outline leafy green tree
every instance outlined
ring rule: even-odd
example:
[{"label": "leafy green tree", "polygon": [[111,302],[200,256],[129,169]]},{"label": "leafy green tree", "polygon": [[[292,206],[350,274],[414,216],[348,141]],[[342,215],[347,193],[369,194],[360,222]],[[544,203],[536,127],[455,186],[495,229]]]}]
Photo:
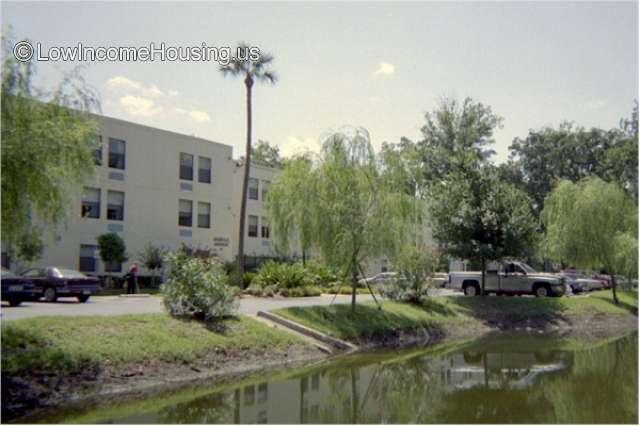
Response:
[{"label": "leafy green tree", "polygon": [[71,195],[79,192],[83,182],[95,172],[94,157],[97,123],[88,113],[100,110],[97,96],[83,81],[77,70],[67,75],[53,91],[47,92],[34,86],[32,81],[35,71],[32,62],[17,62],[11,52],[12,41],[3,37],[1,116],[2,157],[1,162],[2,241],[5,248],[13,247],[26,237],[30,238],[39,234],[38,222],[54,226],[64,222],[72,203]]},{"label": "leafy green tree", "polygon": [[280,156],[279,147],[270,144],[268,141],[259,140],[256,146],[252,148],[252,161],[255,163],[265,165],[269,167],[280,168],[283,166],[283,161]]},{"label": "leafy green tree", "polygon": [[393,252],[402,241],[402,236],[406,235],[406,212],[412,210],[406,207],[410,200],[393,191],[380,175],[367,130],[359,128],[348,131],[334,133],[324,140],[321,158],[314,174],[316,183],[315,198],[314,242],[330,267],[350,277],[352,285],[352,310],[355,311],[356,291],[359,277],[367,260],[372,257]]},{"label": "leafy green tree", "polygon": [[[541,216],[545,229],[545,234],[542,245],[545,252],[550,257],[573,264],[580,268],[591,269],[604,268],[610,275],[612,283],[612,295],[614,303],[618,303],[616,288],[615,273],[625,272],[625,265],[630,255],[637,261],[637,225],[638,209],[632,197],[616,183],[608,183],[597,177],[590,177],[575,183],[565,180],[560,181],[545,201],[545,206]],[[635,247],[632,245],[635,238]],[[627,253],[626,257],[621,252]]]},{"label": "leafy green tree", "polygon": [[41,256],[43,249],[43,244],[41,238],[41,231],[34,229],[25,234],[24,233],[14,246],[9,248],[8,252],[11,257],[15,257],[16,261],[16,269],[19,273],[24,268],[23,263],[28,264],[37,261]]},{"label": "leafy green tree", "polygon": [[[285,169],[284,180],[275,182],[275,188],[270,189],[269,204],[270,219],[280,230],[281,238],[288,238],[290,230],[297,217],[309,221],[309,234],[303,237],[310,247],[316,248],[325,263],[342,277],[349,277],[352,284],[352,310],[356,307],[356,288],[364,266],[370,257],[390,253],[401,243],[397,237],[406,235],[406,206],[410,197],[401,198],[381,176],[378,164],[366,130],[359,128],[332,133],[324,140],[321,154],[316,162],[294,161]],[[300,185],[307,192],[305,202],[293,202]]]},{"label": "leafy green tree", "polygon": [[157,273],[163,266],[164,262],[164,257],[166,253],[166,249],[152,244],[148,243],[143,250],[138,255],[139,260],[143,263],[146,268],[151,271],[152,275],[152,285],[155,285],[156,281]]},{"label": "leafy green tree", "polygon": [[557,128],[548,127],[538,130],[530,130],[526,138],[515,138],[510,148],[510,176],[519,180],[523,188],[534,202],[534,209],[537,214],[543,209],[544,200],[558,181],[564,179],[575,182],[587,177],[596,176],[608,181],[616,182],[631,193],[637,201],[638,183],[638,107],[637,102],[630,119],[622,120],[619,128],[604,130],[595,128],[587,129],[565,122]]},{"label": "leafy green tree", "polygon": [[408,299],[414,303],[419,303],[433,283],[432,278],[439,263],[439,253],[434,247],[427,245],[410,243],[401,247],[392,258],[391,262],[395,270],[398,271],[403,279],[399,281],[399,284],[405,283],[410,291]]},{"label": "leafy green tree", "polygon": [[[127,260],[125,241],[116,233],[111,232],[99,235],[96,239],[98,243],[101,260],[107,264],[112,265],[116,263],[121,263]],[[108,278],[110,285],[110,275]]]},{"label": "leafy green tree", "polygon": [[443,98],[435,111],[425,114],[426,123],[421,129],[422,139],[416,144],[422,156],[424,179],[429,183],[436,183],[452,171],[461,166],[455,162],[461,157],[455,155],[460,152],[468,152],[476,162],[483,163],[495,153],[490,147],[494,141],[493,135],[496,128],[501,126],[502,118],[495,114],[490,107],[474,101],[470,98],[465,98],[461,103],[454,99]]},{"label": "leafy green tree", "polygon": [[482,271],[481,293],[484,295],[486,262],[494,260],[499,260],[505,257],[517,257],[528,251],[534,245],[536,222],[530,208],[530,200],[525,193],[511,184],[500,179],[498,172],[493,165],[479,166],[471,154],[467,161],[468,167],[449,174],[447,178],[434,187],[433,196],[430,208],[434,237],[441,243],[446,253],[452,256],[480,262]]},{"label": "leafy green tree", "polygon": [[[238,265],[238,285],[242,288],[242,278],[244,274],[244,247],[246,212],[248,185],[250,173],[252,146],[252,89],[255,81],[272,83],[273,85],[277,80],[276,74],[268,69],[274,59],[272,55],[262,52],[256,60],[249,54],[234,56],[228,64],[220,66],[220,70],[224,76],[238,77],[243,78],[246,91],[246,115],[247,113],[245,163],[243,182],[239,226],[238,253],[237,257]],[[250,47],[247,45],[243,43],[237,48],[248,54]]]},{"label": "leafy green tree", "polygon": [[305,262],[312,243],[314,207],[314,181],[312,175],[312,164],[310,160],[302,156],[288,161],[283,171],[270,186],[266,204],[266,209],[276,246],[285,255],[289,253],[292,244],[296,245],[301,249],[303,266]]}]

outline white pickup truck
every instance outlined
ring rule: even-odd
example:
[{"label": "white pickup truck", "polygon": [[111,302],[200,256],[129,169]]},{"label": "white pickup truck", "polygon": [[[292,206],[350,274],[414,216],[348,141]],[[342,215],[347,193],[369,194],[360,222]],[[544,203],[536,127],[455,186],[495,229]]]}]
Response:
[{"label": "white pickup truck", "polygon": [[[489,266],[485,274],[485,294],[511,294],[515,295],[530,294],[540,297],[549,296],[559,296],[567,293],[567,286],[564,278],[551,274],[539,273],[525,263],[516,261],[511,261],[503,263],[495,263]],[[450,272],[447,288],[463,291],[465,295],[473,296],[480,294],[481,286],[481,272]]]}]

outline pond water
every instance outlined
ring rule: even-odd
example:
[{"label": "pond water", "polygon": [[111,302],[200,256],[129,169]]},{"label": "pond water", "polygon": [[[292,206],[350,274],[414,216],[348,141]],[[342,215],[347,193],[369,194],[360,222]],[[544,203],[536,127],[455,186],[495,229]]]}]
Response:
[{"label": "pond water", "polygon": [[638,423],[638,342],[636,333],[625,337],[598,341],[534,334],[500,333],[473,341],[449,343],[428,348],[378,351],[347,356],[300,369],[273,372],[233,383],[211,386],[193,386],[143,399],[105,403],[100,406],[67,408],[30,421],[97,423],[269,423],[274,424],[307,423]]}]

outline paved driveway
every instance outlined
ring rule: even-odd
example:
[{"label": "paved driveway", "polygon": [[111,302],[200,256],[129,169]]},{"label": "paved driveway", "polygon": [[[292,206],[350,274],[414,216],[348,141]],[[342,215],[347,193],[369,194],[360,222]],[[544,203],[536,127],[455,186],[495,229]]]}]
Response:
[{"label": "paved driveway", "polygon": [[[67,299],[61,298],[55,303],[33,302],[24,302],[18,307],[9,307],[3,303],[0,313],[1,320],[9,320],[49,315],[64,316],[91,315],[116,315],[140,313],[154,313],[164,311],[160,296],[135,297],[105,296],[94,296],[86,303],[82,304],[71,298]],[[324,295],[316,297],[290,298],[261,298],[246,296],[241,299],[239,309],[242,314],[254,315],[260,310],[271,310],[279,308],[295,306],[328,305],[332,302],[334,295]],[[351,295],[338,295],[332,303],[350,303]],[[444,289],[434,291],[439,295],[447,295],[460,294]],[[358,302],[374,300],[370,295],[357,295]]]}]

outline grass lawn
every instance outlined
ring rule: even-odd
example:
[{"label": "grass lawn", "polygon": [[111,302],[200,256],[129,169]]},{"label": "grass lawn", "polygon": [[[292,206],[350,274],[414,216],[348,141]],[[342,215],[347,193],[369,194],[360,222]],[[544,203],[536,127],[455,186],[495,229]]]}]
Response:
[{"label": "grass lawn", "polygon": [[56,371],[73,371],[89,367],[101,367],[157,360],[173,362],[189,362],[207,351],[231,349],[235,350],[254,349],[267,350],[278,347],[284,348],[301,341],[288,333],[274,329],[245,316],[223,321],[224,330],[210,328],[200,322],[176,319],[163,313],[114,316],[54,317],[42,317],[2,322],[2,373],[14,374],[29,369]]},{"label": "grass lawn", "polygon": [[409,330],[424,327],[435,327],[439,325],[461,323],[468,321],[489,321],[497,319],[516,322],[530,319],[552,322],[566,316],[593,313],[619,315],[632,313],[637,315],[638,300],[637,293],[618,292],[620,304],[616,306],[611,302],[611,291],[592,292],[588,297],[535,298],[531,297],[435,297],[425,302],[421,306],[390,301],[383,302],[383,311],[380,312],[374,302],[359,303],[355,313],[351,313],[351,305],[338,305],[302,307],[276,309],[275,313],[325,333],[344,339],[352,339],[381,334],[396,330]]}]

